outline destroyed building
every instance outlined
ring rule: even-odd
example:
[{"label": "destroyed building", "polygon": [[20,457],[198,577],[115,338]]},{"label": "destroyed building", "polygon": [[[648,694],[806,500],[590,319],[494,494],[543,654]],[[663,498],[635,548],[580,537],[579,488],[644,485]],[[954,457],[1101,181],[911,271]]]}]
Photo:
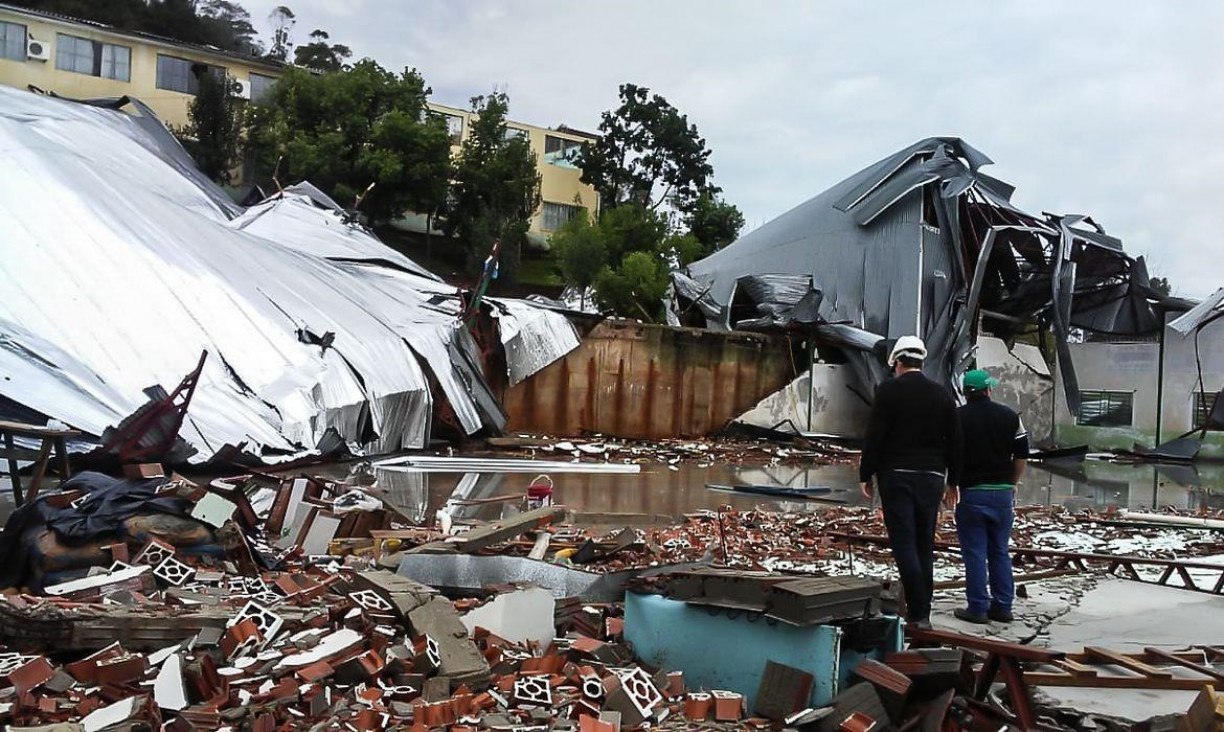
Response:
[{"label": "destroyed building", "polygon": [[252,458],[273,461],[314,449],[328,438],[357,450],[385,452],[423,445],[439,427],[459,435],[498,430],[506,423],[494,388],[515,383],[577,346],[577,333],[563,316],[521,301],[485,299],[478,307],[463,293],[383,244],[312,185],[294,186],[245,211],[201,175],[172,136],[143,106],[126,98],[110,104],[84,104],[0,86],[0,146],[7,162],[0,169],[0,284],[6,294],[0,301],[0,417],[40,423],[56,419],[96,439],[147,403],[149,387],[172,388],[206,356],[180,435],[202,461],[235,448]]},{"label": "destroyed building", "polygon": [[950,385],[974,360],[977,337],[988,334],[1008,341],[1025,332],[1038,332],[1048,361],[1057,353],[1069,409],[1078,412],[1078,387],[1067,341],[1073,328],[1112,335],[1154,333],[1160,328],[1164,311],[1186,310],[1191,303],[1163,296],[1152,289],[1143,259],[1127,255],[1120,241],[1087,215],[1028,214],[1011,203],[1012,186],[983,172],[990,159],[957,137],[932,137],[916,143],[864,169],[673,276],[670,321],[719,329],[789,329],[813,332],[823,356],[849,363],[858,383],[855,390],[865,401],[886,371],[883,357],[893,339],[915,333],[927,341],[927,375]]}]

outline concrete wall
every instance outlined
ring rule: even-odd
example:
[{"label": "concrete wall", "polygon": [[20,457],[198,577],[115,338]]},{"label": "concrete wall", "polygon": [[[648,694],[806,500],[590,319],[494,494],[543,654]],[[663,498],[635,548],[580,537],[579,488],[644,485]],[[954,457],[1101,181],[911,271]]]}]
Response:
[{"label": "concrete wall", "polygon": [[1034,444],[1052,439],[1054,424],[1054,381],[1039,349],[1033,345],[1018,343],[1009,351],[1005,342],[997,338],[983,336],[978,339],[976,358],[977,367],[989,370],[1001,383],[992,391],[992,398],[1015,409],[1020,415],[1030,434],[1030,439]]},{"label": "concrete wall", "polygon": [[[826,434],[855,439],[863,438],[871,408],[854,390],[862,391],[848,366],[839,364],[814,363],[809,372],[804,373],[782,389],[767,396],[751,409],[739,417],[738,421],[761,427],[772,428],[788,420],[802,432]],[[791,431],[788,425],[778,428],[784,431]]]},{"label": "concrete wall", "polygon": [[569,436],[592,432],[628,438],[696,437],[715,431],[771,393],[793,380],[803,361],[794,359],[789,338],[743,333],[726,333],[610,320],[599,323],[570,354],[506,391],[502,402],[510,418],[506,431]]},{"label": "concrete wall", "polygon": [[[281,66],[252,59],[246,60],[170,42],[164,42],[76,22],[38,17],[0,7],[0,21],[26,25],[28,36],[43,43],[50,51],[49,60],[0,58],[0,83],[21,88],[31,85],[67,97],[111,97],[129,95],[147,104],[167,125],[180,126],[187,124],[187,107],[194,95],[156,88],[157,57],[159,53],[213,66],[223,66],[232,78],[248,82],[252,73],[279,77]],[[129,82],[57,69],[56,63],[57,33],[128,47],[131,53]]]},{"label": "concrete wall", "polygon": [[[1056,393],[1056,435],[1061,444],[1088,444],[1095,448],[1131,448],[1135,442],[1150,448],[1156,444],[1157,406],[1160,344],[1154,341],[1138,343],[1080,343],[1069,346],[1081,390],[1127,391],[1133,393],[1134,407],[1133,425],[1126,427],[1094,427],[1077,425],[1066,404],[1060,383]],[[1172,439],[1192,428],[1194,395],[1199,389],[1194,335],[1184,337],[1167,327],[1165,333],[1164,379],[1160,421],[1160,442]],[[1224,386],[1224,319],[1207,326],[1198,337],[1199,354],[1202,365],[1204,391],[1214,392]],[[1200,457],[1224,458],[1224,432],[1208,432]]]}]

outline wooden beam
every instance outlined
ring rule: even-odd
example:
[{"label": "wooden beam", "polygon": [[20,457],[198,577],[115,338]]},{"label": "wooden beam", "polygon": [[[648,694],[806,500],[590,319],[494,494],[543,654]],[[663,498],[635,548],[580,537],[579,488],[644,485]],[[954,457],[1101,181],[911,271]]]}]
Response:
[{"label": "wooden beam", "polygon": [[1143,676],[1074,676],[1070,674],[1042,672],[1025,672],[1024,677],[1027,683],[1038,686],[1127,689],[1174,690],[1197,691],[1212,683],[1210,679],[1166,678],[1154,678]]},{"label": "wooden beam", "polygon": [[1173,676],[1170,671],[1157,668],[1111,650],[1087,645],[1084,649],[1085,653],[1102,661],[1122,667],[1136,673],[1156,679],[1167,679]]},{"label": "wooden beam", "polygon": [[1147,655],[1194,671],[1219,682],[1224,682],[1224,674],[1202,664],[1190,661],[1181,656],[1153,647],[1147,647],[1144,650]]},{"label": "wooden beam", "polygon": [[447,540],[437,541],[408,550],[408,553],[472,553],[517,536],[531,530],[542,527],[563,519],[566,512],[566,508],[547,506],[520,514],[511,518],[472,530],[460,536]]}]

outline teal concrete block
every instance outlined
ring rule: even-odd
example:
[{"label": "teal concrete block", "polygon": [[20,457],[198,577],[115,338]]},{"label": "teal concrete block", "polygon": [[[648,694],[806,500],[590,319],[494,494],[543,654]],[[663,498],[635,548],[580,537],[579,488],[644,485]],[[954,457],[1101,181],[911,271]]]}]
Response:
[{"label": "teal concrete block", "polygon": [[625,639],[632,644],[635,655],[649,664],[670,670],[682,670],[688,689],[721,689],[743,694],[751,711],[767,660],[807,671],[815,676],[810,705],[825,706],[846,684],[853,670],[863,658],[880,658],[885,653],[900,650],[902,639],[900,623],[895,620],[884,646],[864,655],[842,646],[843,630],[833,624],[798,627],[767,618],[757,613],[697,607],[659,596],[627,593],[625,604]]}]

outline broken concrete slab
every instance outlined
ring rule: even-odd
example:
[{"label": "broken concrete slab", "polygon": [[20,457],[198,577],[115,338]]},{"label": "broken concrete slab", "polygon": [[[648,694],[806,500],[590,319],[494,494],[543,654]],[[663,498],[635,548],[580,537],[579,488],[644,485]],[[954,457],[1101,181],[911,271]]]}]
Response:
[{"label": "broken concrete slab", "polygon": [[409,625],[414,635],[429,637],[437,642],[440,659],[440,673],[452,678],[457,683],[465,683],[475,688],[481,689],[488,685],[490,669],[487,661],[468,635],[468,631],[459,617],[452,602],[441,597],[436,597],[410,612],[408,617]]},{"label": "broken concrete slab", "polygon": [[481,627],[500,637],[516,642],[533,642],[540,648],[545,648],[555,635],[555,599],[549,590],[538,587],[526,587],[499,594],[487,602],[465,613],[460,619],[470,633]]}]

